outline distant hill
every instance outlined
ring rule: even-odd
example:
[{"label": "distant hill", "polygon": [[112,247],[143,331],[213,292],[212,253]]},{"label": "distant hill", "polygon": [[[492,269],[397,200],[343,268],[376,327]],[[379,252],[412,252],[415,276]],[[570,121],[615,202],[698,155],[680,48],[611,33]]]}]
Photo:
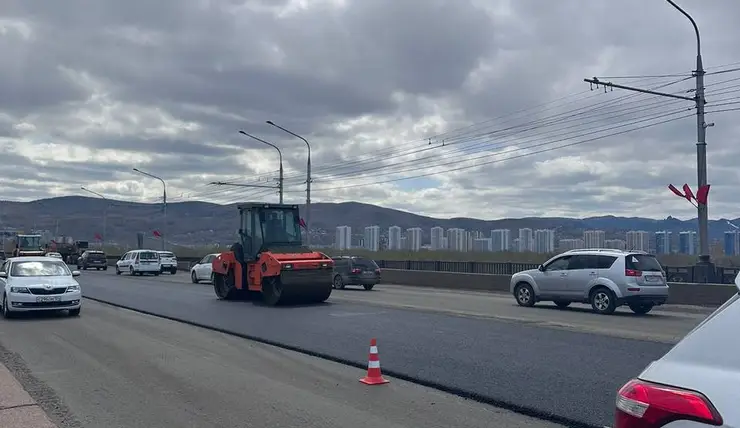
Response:
[{"label": "distant hill", "polygon": [[[334,228],[341,225],[351,226],[354,234],[362,234],[365,226],[378,224],[385,235],[388,227],[396,225],[402,228],[421,227],[424,231],[424,241],[428,243],[430,230],[434,225],[446,228],[456,227],[488,233],[493,229],[505,228],[513,231],[525,227],[536,229],[557,229],[559,237],[578,237],[587,229],[605,230],[608,237],[623,238],[626,230],[644,230],[653,232],[663,230],[676,232],[696,229],[696,219],[684,221],[671,217],[661,220],[633,217],[602,216],[581,219],[569,218],[531,218],[488,220],[467,218],[437,219],[397,210],[357,202],[312,204],[313,242],[319,244],[331,244],[334,239]],[[52,234],[71,236],[77,239],[93,240],[95,233],[102,233],[103,213],[107,203],[98,197],[68,196],[25,202],[0,201],[0,227],[24,230],[49,230]],[[236,205],[221,205],[203,202],[179,202],[168,204],[168,223],[169,241],[184,245],[203,245],[232,242],[238,226]],[[119,201],[112,201],[108,213],[108,241],[132,245],[136,240],[136,232],[144,232],[150,235],[153,230],[162,230],[163,220],[161,204],[149,204]],[[729,229],[725,220],[710,221],[710,235],[714,238],[721,238],[723,232]]]}]

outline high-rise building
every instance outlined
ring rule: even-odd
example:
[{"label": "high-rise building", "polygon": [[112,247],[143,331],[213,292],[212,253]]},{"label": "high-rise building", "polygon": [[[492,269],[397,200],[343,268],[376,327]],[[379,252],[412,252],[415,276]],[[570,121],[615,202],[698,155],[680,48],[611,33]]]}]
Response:
[{"label": "high-rise building", "polygon": [[488,252],[492,251],[492,242],[491,238],[477,238],[473,240],[473,246],[472,251],[479,252]]},{"label": "high-rise building", "polygon": [[655,254],[668,254],[672,253],[672,232],[666,231],[660,231],[655,233]]},{"label": "high-rise building", "polygon": [[605,231],[601,230],[588,230],[584,232],[583,237],[584,243],[586,248],[605,248],[605,243],[606,239],[605,235]]},{"label": "high-rise building", "polygon": [[407,246],[410,251],[420,251],[422,242],[422,229],[418,227],[413,227],[415,228],[410,228],[406,230]]},{"label": "high-rise building", "polygon": [[346,250],[351,249],[351,237],[352,235],[350,226],[337,226],[336,231],[335,248],[339,250]]},{"label": "high-rise building", "polygon": [[730,256],[738,255],[739,251],[738,250],[740,246],[740,234],[736,231],[726,231],[724,234],[724,254]]},{"label": "high-rise building", "polygon": [[697,235],[696,231],[683,231],[679,233],[679,238],[678,249],[679,253],[685,254],[692,255],[696,254],[696,250],[698,245]]},{"label": "high-rise building", "polygon": [[553,253],[555,250],[555,231],[547,229],[541,229],[534,232],[534,252],[541,253]]},{"label": "high-rise building", "polygon": [[491,231],[492,251],[511,251],[511,231],[508,229],[497,229]]},{"label": "high-rise building", "polygon": [[625,250],[626,248],[626,242],[625,240],[617,239],[609,239],[605,240],[605,248],[612,249],[621,250]]},{"label": "high-rise building", "polygon": [[466,247],[465,236],[465,230],[457,228],[452,228],[447,230],[447,248],[452,251],[465,251]]},{"label": "high-rise building", "polygon": [[444,229],[441,227],[432,227],[431,230],[431,250],[443,250],[447,248],[444,244]]},{"label": "high-rise building", "polygon": [[367,250],[377,252],[375,251],[379,251],[380,237],[380,227],[376,225],[365,227],[364,232],[364,248]]},{"label": "high-rise building", "polygon": [[523,252],[530,252],[534,250],[534,239],[533,230],[530,228],[519,228],[518,247],[518,251]]},{"label": "high-rise building", "polygon": [[398,226],[390,226],[388,232],[388,249],[392,251],[399,251],[403,249],[401,241],[402,236],[401,235],[401,228]]},{"label": "high-rise building", "polygon": [[558,251],[562,252],[572,250],[579,249],[583,249],[585,246],[583,239],[560,239],[558,242]]},{"label": "high-rise building", "polygon": [[650,244],[650,236],[649,232],[645,231],[627,231],[626,234],[626,250],[633,251],[631,250],[649,252],[651,247]]}]

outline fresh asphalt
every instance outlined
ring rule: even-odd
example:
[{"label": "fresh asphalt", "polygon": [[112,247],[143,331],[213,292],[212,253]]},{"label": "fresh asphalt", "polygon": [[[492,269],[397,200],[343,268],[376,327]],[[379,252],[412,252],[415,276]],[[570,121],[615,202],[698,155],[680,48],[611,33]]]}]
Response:
[{"label": "fresh asphalt", "polygon": [[[224,334],[87,300],[81,317],[70,318],[64,314],[28,315],[0,322],[0,360],[60,428],[160,428],[255,428],[278,427],[329,428],[440,428],[459,427],[482,428],[552,428],[554,424],[457,397],[394,378],[384,386],[367,386],[358,382],[362,370]],[[9,382],[0,369],[0,405],[12,403],[7,387]],[[2,417],[2,427],[47,427],[39,424],[20,424]],[[30,407],[15,408],[17,413]]]},{"label": "fresh asphalt", "polygon": [[334,301],[319,305],[270,308],[251,302],[227,302],[217,300],[211,288],[188,283],[185,275],[154,277],[118,276],[111,270],[105,272],[86,272],[79,278],[85,296],[102,301],[296,348],[363,366],[367,364],[369,338],[377,337],[382,368],[387,372],[459,394],[566,422],[576,421],[596,426],[612,425],[615,393],[621,385],[671,348],[669,344],[604,336],[495,320],[473,318],[435,312],[398,309],[369,304]]}]

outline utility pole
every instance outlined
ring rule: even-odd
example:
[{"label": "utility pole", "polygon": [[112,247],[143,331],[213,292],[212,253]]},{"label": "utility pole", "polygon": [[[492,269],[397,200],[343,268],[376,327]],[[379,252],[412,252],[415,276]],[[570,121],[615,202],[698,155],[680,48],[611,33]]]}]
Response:
[{"label": "utility pole", "polygon": [[162,178],[135,168],[132,170],[138,173],[160,181],[163,186],[163,213],[164,221],[161,239],[162,241],[161,245],[163,251],[166,250],[166,239],[168,238],[167,227],[167,202],[166,183]]},{"label": "utility pole", "polygon": [[311,221],[311,147],[309,142],[303,137],[272,122],[269,119],[266,123],[279,129],[293,136],[302,140],[306,145],[308,150],[307,165],[306,194],[306,216],[305,220],[306,224],[306,245],[310,247],[311,241],[310,229]]},{"label": "utility pole", "polygon": [[257,137],[240,130],[239,133],[276,149],[279,155],[279,200],[280,204],[283,204],[284,198],[284,177],[283,162],[282,153],[280,149],[275,145],[271,143],[261,139]]},{"label": "utility pole", "polygon": [[[103,236],[101,242],[101,246],[104,247],[105,245],[105,241],[107,238],[107,221],[109,204],[109,200],[103,195],[97,192],[91,190],[81,185],[81,190],[92,194],[97,196],[101,198],[105,201],[105,206],[103,218]],[[58,226],[58,220],[57,222],[57,228]],[[58,229],[57,231],[57,237],[58,235]]]},{"label": "utility pole", "polygon": [[[698,27],[693,18],[672,0],[665,0],[686,17],[692,24],[696,37],[696,68],[693,72],[696,84],[694,97],[688,97],[643,89],[601,81],[596,78],[583,80],[594,85],[601,85],[605,87],[622,89],[649,94],[691,101],[695,103],[697,122],[697,141],[696,145],[697,155],[697,178],[699,189],[707,185],[706,132],[706,128],[715,125],[705,123],[705,98],[704,77],[705,73],[701,53],[701,41]],[[712,276],[714,271],[710,255],[708,221],[708,204],[697,204],[699,230],[700,253],[697,265],[698,270],[697,275],[700,279],[705,279],[705,283]]]}]

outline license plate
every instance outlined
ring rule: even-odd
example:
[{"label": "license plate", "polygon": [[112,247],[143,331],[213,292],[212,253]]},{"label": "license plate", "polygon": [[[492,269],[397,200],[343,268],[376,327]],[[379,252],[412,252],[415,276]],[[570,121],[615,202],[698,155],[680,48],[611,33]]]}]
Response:
[{"label": "license plate", "polygon": [[61,300],[61,296],[40,296],[36,298],[36,302],[60,302]]},{"label": "license plate", "polygon": [[663,278],[662,276],[646,276],[645,279],[648,282],[662,282]]},{"label": "license plate", "polygon": [[364,276],[372,276],[373,274],[373,272],[367,271],[365,271],[364,274]]}]

